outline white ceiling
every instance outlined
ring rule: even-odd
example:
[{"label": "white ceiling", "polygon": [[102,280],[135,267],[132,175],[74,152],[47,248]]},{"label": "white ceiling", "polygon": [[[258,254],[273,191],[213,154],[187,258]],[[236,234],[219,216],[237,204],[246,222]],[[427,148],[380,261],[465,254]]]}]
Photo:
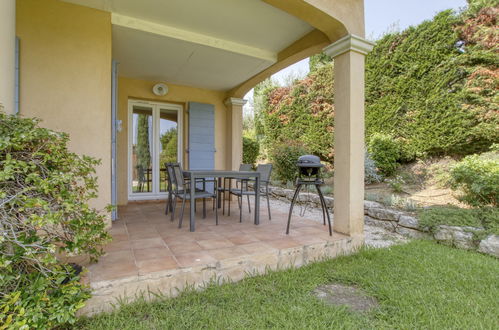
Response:
[{"label": "white ceiling", "polygon": [[[155,26],[154,30],[138,28],[132,24],[113,24],[113,58],[120,62],[120,75],[135,78],[167,82],[217,90],[227,90],[241,83],[274,63],[278,52],[314,29],[310,25],[259,0],[74,0],[64,1],[108,11],[120,16],[139,20],[140,25],[151,24]],[[182,35],[195,36],[191,38],[182,38],[174,33],[170,35],[169,31],[180,31]],[[164,32],[156,33],[157,27]],[[204,38],[207,42],[198,42]]]}]

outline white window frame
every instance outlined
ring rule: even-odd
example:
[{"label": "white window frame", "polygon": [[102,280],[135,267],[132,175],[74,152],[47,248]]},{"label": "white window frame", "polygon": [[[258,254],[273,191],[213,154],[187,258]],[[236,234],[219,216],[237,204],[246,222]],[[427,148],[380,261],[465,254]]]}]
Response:
[{"label": "white window frame", "polygon": [[[128,102],[128,150],[127,154],[128,172],[127,188],[128,194],[128,200],[145,200],[166,199],[168,192],[160,192],[160,184],[159,180],[160,174],[159,154],[160,146],[159,136],[160,126],[160,110],[164,109],[177,111],[177,129],[178,139],[177,152],[180,164],[182,164],[183,156],[183,106],[177,104],[158,102],[130,99]],[[152,159],[152,192],[138,193],[133,193],[132,188],[132,175],[133,171],[132,166],[133,130],[133,106],[143,106],[151,108],[153,117],[152,124],[152,128],[153,144],[152,148],[153,152]]]}]

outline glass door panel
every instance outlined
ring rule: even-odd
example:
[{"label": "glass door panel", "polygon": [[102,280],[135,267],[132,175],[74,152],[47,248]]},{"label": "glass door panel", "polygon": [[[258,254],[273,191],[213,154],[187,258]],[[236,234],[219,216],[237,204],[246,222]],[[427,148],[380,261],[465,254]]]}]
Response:
[{"label": "glass door panel", "polygon": [[167,192],[166,177],[166,170],[165,163],[174,163],[179,162],[178,147],[178,111],[176,110],[160,108],[159,111],[159,166],[159,192]]},{"label": "glass door panel", "polygon": [[153,151],[153,107],[138,105],[133,105],[132,112],[132,146],[131,161],[131,176],[132,194],[150,193],[153,192]]}]

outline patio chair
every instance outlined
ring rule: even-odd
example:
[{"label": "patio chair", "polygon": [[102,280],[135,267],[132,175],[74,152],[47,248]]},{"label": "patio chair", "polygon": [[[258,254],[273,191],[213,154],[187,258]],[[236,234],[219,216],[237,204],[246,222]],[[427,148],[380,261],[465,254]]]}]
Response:
[{"label": "patio chair", "polygon": [[144,186],[147,185],[147,191],[149,191],[150,185],[152,182],[152,180],[147,173],[148,169],[145,169],[142,165],[136,165],[138,184],[137,191],[139,192],[143,192],[144,190]]},{"label": "patio chair", "polygon": [[166,181],[167,199],[165,213],[165,215],[168,215],[168,212],[173,210],[173,178],[171,174],[170,173],[169,168],[171,165],[171,163],[166,163],[164,164],[166,171]]},{"label": "patio chair", "polygon": [[[228,178],[224,178],[222,186],[218,187],[219,194],[219,198],[222,196],[222,203],[223,205],[222,210],[222,214],[225,214],[225,192],[229,192],[230,193],[231,186],[232,178],[226,177]],[[251,171],[253,165],[251,164],[240,164],[239,169],[239,171]],[[236,188],[238,188],[240,183],[241,183],[241,179],[236,179]],[[251,212],[250,206],[249,203],[249,195],[247,196],[248,200],[249,212]],[[229,186],[227,188],[227,181],[229,182]],[[230,216],[230,207],[228,215]],[[230,205],[230,198],[228,202]],[[240,205],[240,202],[237,203]],[[220,203],[220,199],[219,199],[219,203]]]},{"label": "patio chair", "polygon": [[[271,216],[269,196],[269,187],[270,179],[272,168],[272,164],[258,164],[256,171],[260,173],[260,190],[264,184],[265,190],[260,192],[260,196],[266,196],[269,216],[269,220],[271,220]],[[254,189],[249,191],[248,186],[248,182],[256,180],[252,179],[241,179],[241,188],[231,189],[229,193],[238,196],[238,201],[240,201],[240,222],[242,222],[242,206],[243,200],[242,196],[246,195],[247,196],[251,195],[256,197],[256,193]],[[230,202],[229,204],[229,214],[230,212]],[[260,210],[255,210],[256,213]]]},{"label": "patio chair", "polygon": [[[174,163],[165,163],[167,186],[167,198],[165,211],[165,215],[168,215],[168,212],[172,212],[171,221],[175,220],[174,219],[174,206],[173,202],[175,182],[175,178],[173,168]],[[189,185],[189,178],[184,176],[185,185]],[[205,182],[205,178],[199,178],[195,181],[202,183]],[[195,188],[198,191],[202,191],[202,189]],[[205,213],[203,216],[205,217]]]},{"label": "patio chair", "polygon": [[[183,172],[179,163],[174,163],[169,168],[174,179],[174,187],[173,194],[174,198],[173,203],[172,219],[173,219],[176,206],[177,198],[182,199],[182,205],[181,212],[179,218],[179,228],[181,228],[182,224],[185,205],[186,200],[190,200],[192,198],[197,199],[214,198],[214,205],[216,206],[217,200],[217,180],[203,180],[203,187],[205,186],[204,182],[213,182],[214,188],[212,192],[204,189],[195,189],[193,195],[190,190],[190,184],[186,183]],[[218,208],[214,207],[215,213],[216,225],[218,225]],[[207,214],[206,213],[206,207],[204,202],[203,205],[203,215]]]}]

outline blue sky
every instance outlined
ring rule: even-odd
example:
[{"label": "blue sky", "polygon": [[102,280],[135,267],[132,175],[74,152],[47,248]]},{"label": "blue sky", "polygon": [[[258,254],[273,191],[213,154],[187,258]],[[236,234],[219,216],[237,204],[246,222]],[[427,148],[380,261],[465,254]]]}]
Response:
[{"label": "blue sky", "polygon": [[[423,21],[431,18],[438,12],[447,9],[453,9],[458,10],[466,5],[466,0],[365,0],[365,11],[366,37],[372,40],[376,40],[385,33],[402,30],[412,25],[417,25]],[[273,78],[284,84],[289,76],[300,77],[305,76],[308,72],[308,59],[305,59],[275,74]],[[247,94],[246,98],[252,98],[252,91]]]}]

